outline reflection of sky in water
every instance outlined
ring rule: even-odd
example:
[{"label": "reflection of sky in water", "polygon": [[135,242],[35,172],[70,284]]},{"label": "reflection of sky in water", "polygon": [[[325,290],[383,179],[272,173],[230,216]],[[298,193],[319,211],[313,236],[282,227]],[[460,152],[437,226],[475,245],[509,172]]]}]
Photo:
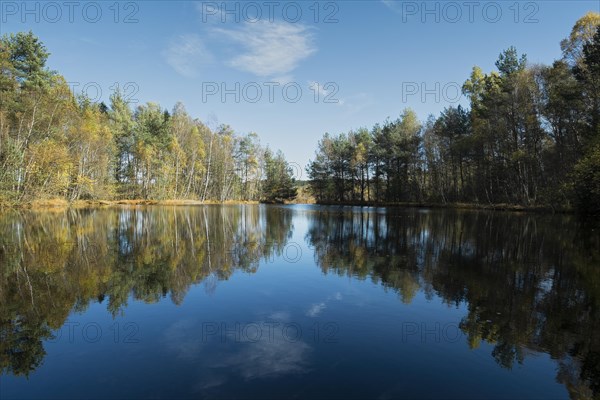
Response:
[{"label": "reflection of sky in water", "polygon": [[[165,329],[164,344],[176,357],[197,364],[201,380],[196,384],[195,389],[200,391],[226,384],[232,380],[248,380],[271,378],[286,374],[304,374],[310,369],[310,357],[313,351],[310,341],[315,339],[314,331],[302,331],[302,327],[292,322],[291,315],[289,311],[274,311],[265,319],[242,324],[238,322],[210,322],[211,328],[217,331],[203,331],[203,325],[207,323],[190,319],[178,320]],[[304,314],[315,319],[326,307],[326,302],[342,300],[342,294],[336,291],[323,302],[312,304]]]},{"label": "reflection of sky in water", "polygon": [[[207,338],[217,340],[203,340],[201,332],[201,324],[189,320],[176,322],[165,330],[165,346],[178,358],[188,361],[193,361],[199,375],[199,380],[194,387],[199,390],[226,384],[231,380],[242,380],[246,381],[255,379],[274,378],[283,374],[300,374],[306,372],[309,367],[309,358],[312,348],[308,343],[285,336],[283,330],[272,325],[264,326],[263,321],[254,321],[251,326],[258,326],[263,328],[262,337],[257,340],[255,335],[246,337],[238,333],[244,330],[244,325],[234,334],[234,323],[229,325],[224,344],[220,342],[222,334]],[[265,329],[272,328],[269,335]]]},{"label": "reflection of sky in water", "polygon": [[[74,397],[84,389],[98,397],[341,397],[348,398],[443,397],[470,398],[493,397],[568,397],[564,376],[578,383],[580,358],[567,354],[550,358],[545,340],[560,344],[572,332],[542,325],[555,314],[551,313],[554,299],[569,306],[593,296],[582,287],[572,297],[561,298],[571,287],[580,287],[580,276],[571,272],[572,254],[583,254],[584,249],[549,242],[545,232],[573,230],[571,225],[535,216],[528,217],[541,226],[536,230],[526,230],[523,217],[481,213],[461,214],[415,211],[396,212],[375,208],[257,207],[174,208],[165,212],[123,209],[115,217],[105,236],[112,238],[106,253],[88,255],[81,267],[70,265],[59,281],[87,282],[84,274],[94,270],[106,296],[100,303],[95,296],[67,316],[68,323],[97,323],[103,330],[101,341],[90,343],[83,341],[78,331],[72,344],[65,340],[66,330],[59,340],[44,342],[45,356],[42,364],[26,378],[2,375],[1,397]],[[33,282],[37,313],[41,313],[49,273],[38,281],[32,264],[27,270]],[[255,341],[231,332],[236,323],[263,327],[261,339]],[[113,316],[106,309],[116,296],[118,285],[124,285],[124,303]],[[123,325],[134,322],[139,328],[135,343],[123,343]],[[203,323],[229,327],[227,332],[203,338]],[[302,251],[295,262],[287,262],[282,251],[291,242]],[[282,326],[300,326],[302,335],[296,341],[284,336]],[[499,365],[513,351],[524,355],[508,367]],[[13,307],[31,307],[29,290],[23,285],[24,302]],[[19,238],[32,225],[15,220]],[[121,336],[116,342],[111,327],[119,322]],[[210,253],[204,252],[206,231],[210,231]],[[63,296],[82,288],[71,282]],[[426,331],[406,335],[406,326]],[[437,326],[452,332],[452,341],[447,339]],[[277,323],[270,338],[265,324]],[[119,265],[115,270],[102,270],[113,261]],[[258,244],[246,252],[243,243]],[[596,343],[577,336],[591,347]],[[504,345],[511,338],[518,346]],[[333,331],[335,341],[325,341]],[[335,331],[324,329],[334,323]],[[533,318],[539,325],[528,325]]]}]

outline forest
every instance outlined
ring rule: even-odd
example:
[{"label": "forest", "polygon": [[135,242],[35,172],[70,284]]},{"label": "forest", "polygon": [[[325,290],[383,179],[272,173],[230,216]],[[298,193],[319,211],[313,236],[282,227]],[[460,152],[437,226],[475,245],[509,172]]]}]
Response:
[{"label": "forest", "polygon": [[446,107],[437,118],[431,114],[423,123],[411,109],[405,109],[396,120],[389,119],[369,129],[361,128],[337,135],[325,134],[319,142],[315,156],[307,168],[311,188],[318,203],[333,204],[391,204],[414,203],[498,205],[502,204],[579,211],[586,213],[600,213],[600,14],[591,11],[577,21],[568,37],[561,42],[562,57],[550,66],[528,64],[526,54],[519,55],[515,48],[511,47],[501,53],[495,64],[497,70],[486,73],[476,65],[461,88],[471,107],[455,106]]},{"label": "forest", "polygon": [[292,171],[283,154],[262,146],[256,133],[238,134],[228,125],[221,125],[212,130],[205,124],[189,115],[182,103],[176,104],[171,112],[154,103],[149,103],[133,108],[118,90],[113,93],[108,106],[102,102],[94,102],[84,95],[73,93],[64,77],[45,66],[50,54],[39,38],[32,32],[3,35],[0,39],[0,204],[22,204],[36,199],[93,200],[134,199],[187,199],[223,202],[231,200],[278,202],[295,197],[296,192]]},{"label": "forest", "polygon": [[[529,64],[525,54],[520,55],[513,46],[503,51],[495,62],[496,70],[486,73],[476,65],[461,89],[471,105],[446,107],[437,118],[432,115],[422,122],[413,110],[406,108],[397,119],[389,119],[370,128],[362,128],[335,135],[326,133],[319,142],[314,158],[307,167],[310,191],[318,203],[355,204],[440,204],[511,205],[600,213],[600,14],[591,11],[576,22],[570,34],[560,44],[563,56],[551,65]],[[290,166],[282,153],[261,145],[257,133],[239,134],[226,124],[212,128],[189,115],[180,102],[170,111],[153,102],[134,107],[118,89],[111,95],[109,104],[98,103],[72,91],[64,77],[46,67],[49,51],[32,32],[3,35],[0,41],[0,204],[23,204],[37,199],[94,200],[149,199],[159,200],[188,199],[204,202],[249,201],[281,202],[295,198],[297,191]]]}]

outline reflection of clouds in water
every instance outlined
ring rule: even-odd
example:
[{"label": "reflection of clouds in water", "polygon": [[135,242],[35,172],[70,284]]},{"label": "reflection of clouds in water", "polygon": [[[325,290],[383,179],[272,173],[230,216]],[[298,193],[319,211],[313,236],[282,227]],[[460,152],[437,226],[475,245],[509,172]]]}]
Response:
[{"label": "reflection of clouds in water", "polygon": [[[288,332],[286,337],[280,326],[273,330],[273,336],[271,341],[266,334],[258,341],[241,340],[235,343],[230,341],[225,344],[214,343],[215,347],[211,348],[211,353],[207,355],[199,373],[200,381],[195,385],[195,389],[199,392],[224,385],[231,381],[239,381],[240,377],[246,381],[276,377],[289,374],[302,374],[309,371],[309,355],[312,349],[308,344],[296,338],[295,332]],[[263,327],[265,322],[261,321],[254,323]]]},{"label": "reflection of clouds in water", "polygon": [[226,368],[234,371],[240,375],[246,380],[250,380],[254,379],[293,373],[303,373],[307,371],[307,363],[308,352],[312,349],[309,345],[301,341],[292,341],[283,337],[281,330],[275,329],[274,341],[264,340],[260,340],[256,342],[245,342],[241,351],[235,354],[225,356],[223,360],[212,367],[219,368]]},{"label": "reflection of clouds in water", "polygon": [[190,319],[186,319],[177,321],[167,328],[164,334],[167,348],[175,353],[179,358],[192,359],[200,352],[202,345],[201,336],[201,332],[196,322]]},{"label": "reflection of clouds in water", "polygon": [[200,391],[204,389],[209,389],[215,387],[221,386],[227,382],[227,378],[225,375],[221,375],[215,374],[210,371],[202,373],[202,380],[194,386],[196,391]]},{"label": "reflection of clouds in water", "polygon": [[343,297],[341,293],[337,292],[332,295],[328,296],[326,300],[324,302],[316,303],[312,304],[310,308],[305,312],[306,316],[311,317],[317,317],[322,311],[326,309],[327,305],[327,302],[330,302],[332,300],[341,301]]},{"label": "reflection of clouds in water", "polygon": [[[191,361],[199,367],[198,376],[194,389],[200,393],[221,387],[234,382],[271,378],[292,374],[303,374],[309,371],[309,359],[313,348],[302,340],[305,333],[294,328],[285,329],[292,319],[290,311],[278,310],[270,313],[263,320],[249,324],[245,322],[234,329],[235,323],[227,324],[227,331],[220,332],[223,328],[219,325],[219,332],[213,336],[210,345],[203,346],[201,326],[195,321],[190,319],[178,321],[169,326],[164,333],[167,348],[179,358]],[[262,328],[262,336],[257,341],[252,340],[254,328],[248,328],[250,338],[235,331],[251,325]],[[316,316],[326,308],[326,302],[322,302],[313,305],[306,313],[310,316]],[[328,297],[327,301],[341,299],[340,292]],[[227,338],[224,343],[217,339],[223,335]]]},{"label": "reflection of clouds in water", "polygon": [[306,313],[307,316],[311,317],[315,317],[319,315],[326,307],[326,304],[323,302],[317,304],[313,304]]},{"label": "reflection of clouds in water", "polygon": [[280,321],[289,321],[291,316],[289,312],[285,311],[276,311],[269,315],[268,318],[269,320]]}]

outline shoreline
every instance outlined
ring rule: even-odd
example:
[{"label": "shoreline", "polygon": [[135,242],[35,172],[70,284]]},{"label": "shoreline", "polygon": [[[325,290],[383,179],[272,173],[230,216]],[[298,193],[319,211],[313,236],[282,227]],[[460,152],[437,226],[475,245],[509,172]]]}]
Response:
[{"label": "shoreline", "polygon": [[517,212],[526,212],[552,214],[574,214],[575,210],[571,208],[567,208],[563,207],[557,208],[545,205],[528,206],[502,203],[496,204],[464,203],[450,203],[416,202],[385,202],[363,201],[357,201],[337,202],[326,201],[314,203],[317,205],[330,206],[374,207],[422,208],[433,209],[470,210],[504,211]]},{"label": "shoreline", "polygon": [[317,202],[298,202],[272,203],[256,201],[247,201],[229,200],[224,202],[214,201],[205,201],[184,199],[156,200],[133,199],[127,200],[79,200],[71,202],[63,199],[49,199],[45,200],[35,200],[22,203],[0,203],[0,209],[54,210],[71,209],[87,209],[136,206],[189,206],[212,205],[247,205],[270,204],[283,204],[287,205],[302,204],[329,206],[368,207],[387,207],[462,210],[477,210],[523,212],[551,214],[574,214],[576,210],[569,208],[555,208],[548,206],[528,206],[508,204],[448,203],[410,202],[390,202],[356,201],[335,202],[331,201]]},{"label": "shoreline", "polygon": [[51,210],[54,209],[87,209],[132,206],[186,206],[209,205],[231,205],[254,204],[261,204],[257,201],[227,201],[223,202],[213,201],[206,201],[182,199],[160,200],[130,199],[132,200],[77,200],[72,202],[62,199],[48,199],[46,200],[36,200],[20,203],[0,203],[0,210],[5,209]]}]

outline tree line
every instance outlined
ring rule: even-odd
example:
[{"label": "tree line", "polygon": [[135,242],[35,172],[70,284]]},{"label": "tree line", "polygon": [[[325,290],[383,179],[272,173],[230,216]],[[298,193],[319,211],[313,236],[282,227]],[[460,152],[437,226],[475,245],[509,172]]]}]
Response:
[{"label": "tree line", "polygon": [[476,65],[462,87],[463,93],[470,100],[470,107],[449,106],[436,118],[432,115],[424,122],[420,122],[414,111],[407,109],[395,120],[388,120],[369,129],[362,128],[337,135],[325,134],[318,144],[315,157],[307,167],[311,189],[319,203],[393,203],[412,202],[502,204],[564,208],[576,207],[583,212],[600,213],[600,14],[590,12],[577,21],[570,35],[560,43],[564,55],[550,66],[528,64],[526,55],[519,55],[514,46],[502,52],[495,64],[497,70],[486,74]]},{"label": "tree line", "polygon": [[118,90],[110,97],[110,105],[92,102],[86,95],[75,95],[62,75],[45,67],[49,53],[41,41],[31,32],[21,32],[0,37],[0,202],[17,203],[38,199],[61,198],[71,201],[86,199],[191,199],[206,201],[248,200],[281,201],[294,197],[296,193],[292,171],[283,154],[261,145],[257,133],[236,134],[229,125],[221,125],[213,130],[188,114],[183,104],[179,103],[170,112],[153,102],[133,108]]}]

